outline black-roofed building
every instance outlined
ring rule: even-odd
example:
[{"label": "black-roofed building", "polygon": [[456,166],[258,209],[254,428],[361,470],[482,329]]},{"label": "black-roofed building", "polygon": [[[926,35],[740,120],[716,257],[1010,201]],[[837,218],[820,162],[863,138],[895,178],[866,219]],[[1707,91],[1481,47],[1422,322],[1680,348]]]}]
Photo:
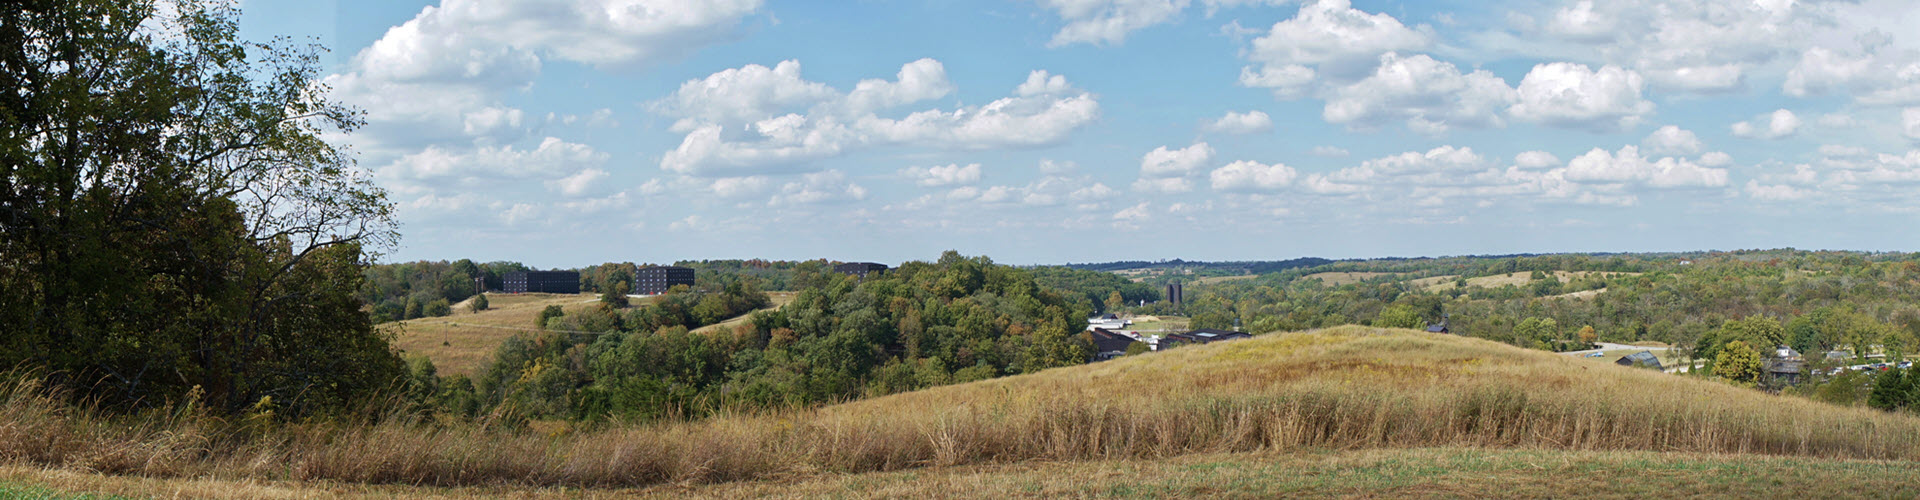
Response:
[{"label": "black-roofed building", "polygon": [[655,295],[664,293],[674,286],[679,285],[694,286],[696,281],[694,269],[685,267],[673,266],[649,266],[635,270],[634,284],[632,293],[642,295]]},{"label": "black-roofed building", "polygon": [[1642,351],[1621,357],[1615,363],[1624,366],[1646,367],[1661,371],[1663,368],[1657,357],[1649,351]]},{"label": "black-roofed building", "polygon": [[1247,332],[1212,329],[1199,329],[1181,333],[1169,335],[1161,342],[1163,346],[1172,343],[1205,344],[1215,342],[1252,338]]},{"label": "black-roofed building", "polygon": [[1101,328],[1095,328],[1089,332],[1095,349],[1094,361],[1102,361],[1124,356],[1129,347],[1138,342],[1135,338]]},{"label": "black-roofed building", "polygon": [[883,264],[867,262],[856,262],[836,265],[834,269],[836,273],[851,275],[862,278],[866,277],[870,274],[876,274],[883,273],[889,270],[889,267]]},{"label": "black-roofed building", "polygon": [[1432,333],[1451,333],[1449,323],[1450,317],[1443,316],[1442,322],[1436,324],[1432,323],[1427,324],[1425,331]]},{"label": "black-roofed building", "polygon": [[580,292],[580,280],[579,273],[574,271],[523,271],[506,273],[502,278],[502,290],[507,293],[543,293],[576,294]]}]

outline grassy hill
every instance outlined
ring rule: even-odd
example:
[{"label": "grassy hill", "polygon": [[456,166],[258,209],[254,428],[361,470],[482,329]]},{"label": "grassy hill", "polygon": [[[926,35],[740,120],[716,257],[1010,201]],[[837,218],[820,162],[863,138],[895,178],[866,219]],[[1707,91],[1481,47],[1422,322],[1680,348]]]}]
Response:
[{"label": "grassy hill", "polygon": [[597,306],[598,296],[594,294],[549,294],[539,293],[517,294],[489,293],[489,310],[470,312],[466,302],[456,305],[449,316],[421,318],[378,325],[381,330],[394,335],[393,346],[410,355],[423,355],[431,359],[441,374],[473,375],[493,354],[502,341],[516,333],[536,330],[535,322],[541,310],[550,305],[559,305],[569,313]]},{"label": "grassy hill", "polygon": [[[641,488],[625,493],[675,496],[919,494],[984,495],[1005,491],[1082,496],[1317,493],[1354,495],[1561,496],[1599,491],[1669,496],[1723,491],[1841,493],[1835,478],[1860,479],[1891,495],[1920,482],[1920,419],[1772,395],[1713,382],[1601,364],[1474,339],[1401,330],[1343,327],[1314,332],[1266,334],[1249,340],[1190,347],[1101,363],[907,393],[820,408],[640,426],[611,425],[515,432],[480,426],[425,428],[398,422],[362,427],[292,426],[262,438],[198,439],[174,425],[119,431],[83,417],[49,418],[15,396],[0,408],[0,455],[16,466],[241,481],[294,481],[288,488],[393,483],[448,488]],[[372,495],[510,494],[504,490],[392,490],[385,486],[351,486]],[[37,473],[14,473],[0,479],[29,486],[56,484]],[[141,490],[65,487],[137,495]],[[22,449],[48,439],[62,446]],[[140,479],[164,486],[178,480]]]},{"label": "grassy hill", "polygon": [[[489,310],[477,312],[470,311],[466,302],[456,305],[450,316],[421,318],[383,324],[378,327],[394,335],[393,346],[410,355],[424,355],[433,361],[440,374],[473,376],[490,358],[502,341],[517,333],[537,330],[534,324],[541,310],[548,306],[557,305],[570,313],[598,306],[598,294],[511,294],[489,293]],[[774,304],[768,309],[776,309],[792,301],[795,294],[788,292],[770,292],[769,297]],[[704,327],[699,331],[712,331],[733,326],[746,319],[747,315],[742,315],[717,324]],[[632,306],[648,304],[651,299],[629,299]]]}]

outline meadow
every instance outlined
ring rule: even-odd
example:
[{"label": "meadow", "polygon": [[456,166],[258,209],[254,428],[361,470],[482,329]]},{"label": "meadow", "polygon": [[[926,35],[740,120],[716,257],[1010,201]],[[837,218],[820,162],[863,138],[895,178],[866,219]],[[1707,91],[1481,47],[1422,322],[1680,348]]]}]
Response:
[{"label": "meadow", "polygon": [[[700,490],[724,497],[729,488],[829,488],[850,474],[956,474],[968,467],[988,467],[982,488],[1045,477],[1049,467],[1071,470],[1101,462],[1155,468],[1208,456],[1260,456],[1238,474],[1258,475],[1262,460],[1311,469],[1300,454],[1337,452],[1341,460],[1384,461],[1374,469],[1410,468],[1391,454],[1482,453],[1499,464],[1508,449],[1544,453],[1575,461],[1600,461],[1588,468],[1626,470],[1641,462],[1701,461],[1704,474],[1733,482],[1723,461],[1786,470],[1797,460],[1853,471],[1893,470],[1913,478],[1911,461],[1920,460],[1920,418],[1773,395],[1716,382],[1602,364],[1482,340],[1404,330],[1342,327],[1318,331],[1265,334],[1249,340],[1190,347],[1088,365],[942,387],[811,409],[728,413],[700,420],[633,425],[602,421],[527,431],[484,419],[471,424],[432,424],[396,417],[372,424],[230,421],[198,416],[189,405],[132,417],[107,416],[39,396],[29,381],[0,389],[0,455],[9,466],[160,478],[194,478],[233,482],[291,481],[300,484],[405,485],[447,488],[670,488],[753,481]],[[1177,492],[1198,482],[1120,481]],[[1035,494],[1076,485],[1054,481],[1035,485]],[[1464,480],[1428,470],[1437,482]],[[1526,472],[1489,472],[1520,480]]]}]

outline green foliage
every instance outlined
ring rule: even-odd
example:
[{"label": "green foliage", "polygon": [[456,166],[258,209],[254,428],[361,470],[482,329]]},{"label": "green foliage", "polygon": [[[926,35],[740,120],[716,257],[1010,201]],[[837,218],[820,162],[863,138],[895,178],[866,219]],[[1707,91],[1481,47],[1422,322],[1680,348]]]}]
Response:
[{"label": "green foliage", "polygon": [[604,290],[599,300],[604,307],[613,308],[625,308],[629,306],[629,301],[627,296],[628,290],[627,282],[617,282],[603,286]]},{"label": "green foliage", "polygon": [[1389,307],[1381,311],[1380,315],[1375,320],[1373,326],[1387,328],[1399,328],[1416,329],[1423,328],[1425,320],[1420,315],[1411,305],[1402,304]]},{"label": "green foliage", "polygon": [[1135,342],[1129,345],[1125,351],[1125,355],[1130,356],[1142,354],[1150,352],[1150,348],[1146,342]]},{"label": "green foliage", "polygon": [[561,317],[565,315],[564,309],[558,305],[547,305],[539,314],[536,319],[536,328],[547,329],[550,320]]},{"label": "green foliage", "polygon": [[451,306],[447,300],[448,299],[440,298],[429,302],[423,307],[423,311],[426,316],[437,317],[442,317],[451,314]]},{"label": "green foliage", "polygon": [[1878,373],[1875,377],[1873,385],[1867,400],[1867,405],[1872,408],[1889,411],[1905,408],[1915,402],[1911,400],[1912,384],[1911,376],[1903,369],[1890,369]]},{"label": "green foliage", "polygon": [[469,303],[470,312],[479,312],[488,310],[490,306],[487,296],[484,294],[478,294],[473,297]]},{"label": "green foliage", "polygon": [[768,305],[766,296],[741,279],[722,287],[679,288],[659,297],[653,305],[637,307],[600,326],[614,326],[606,335],[569,334],[565,331],[598,332],[595,312],[575,313],[549,323],[553,333],[537,337],[517,337],[503,344],[477,385],[487,406],[517,408],[532,416],[579,418],[615,417],[641,420],[698,415],[720,408],[759,408],[818,403],[911,390],[1085,363],[1092,349],[1077,334],[1091,307],[1074,297],[1041,287],[1028,271],[948,252],[937,265],[913,261],[888,274],[859,279],[823,273],[820,286],[802,290],[789,305],[777,311],[755,313],[738,327],[696,334],[692,329]]},{"label": "green foliage", "polygon": [[1744,341],[1736,340],[1726,344],[1716,355],[1713,370],[1716,376],[1737,382],[1750,383],[1757,381],[1762,369],[1762,362],[1759,354]]},{"label": "green foliage", "polygon": [[155,13],[149,1],[84,0],[67,2],[14,2],[0,14],[0,129],[0,263],[0,365],[47,371],[50,382],[73,395],[114,409],[164,405],[196,390],[205,408],[237,416],[263,401],[273,401],[274,414],[289,417],[339,411],[393,386],[406,369],[377,333],[358,299],[369,249],[388,248],[397,238],[387,197],[346,153],[323,138],[359,126],[357,111],[327,101],[316,47],[236,41],[238,12],[223,3],[182,5],[175,21],[177,37],[142,28]]},{"label": "green foliage", "polygon": [[[416,318],[432,315],[424,307],[436,300],[444,300],[451,304],[465,300],[483,291],[477,289],[473,278],[482,278],[498,289],[501,275],[507,272],[526,270],[525,266],[514,263],[495,262],[482,265],[465,259],[449,263],[445,261],[422,261],[405,263],[372,265],[365,270],[366,284],[359,292],[359,297],[372,308],[370,313],[376,323]],[[414,303],[421,307],[416,311]]]}]

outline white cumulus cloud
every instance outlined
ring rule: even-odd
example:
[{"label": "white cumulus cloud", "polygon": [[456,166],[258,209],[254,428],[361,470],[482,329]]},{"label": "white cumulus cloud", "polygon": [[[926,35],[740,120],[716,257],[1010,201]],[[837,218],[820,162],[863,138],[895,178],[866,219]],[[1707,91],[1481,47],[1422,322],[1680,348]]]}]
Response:
[{"label": "white cumulus cloud", "polygon": [[1514,118],[1554,126],[1608,132],[1633,128],[1646,116],[1653,112],[1655,105],[1643,97],[1644,80],[1634,71],[1610,65],[1594,70],[1582,64],[1558,62],[1537,65],[1524,77],[1517,89],[1519,101],[1508,110]]},{"label": "white cumulus cloud", "polygon": [[1803,122],[1792,110],[1780,109],[1773,112],[1759,116],[1752,120],[1738,122],[1731,125],[1730,130],[1733,135],[1741,137],[1768,139],[1778,139],[1796,134]]},{"label": "white cumulus cloud", "polygon": [[1666,125],[1656,130],[1642,141],[1642,146],[1655,154],[1680,155],[1692,155],[1700,153],[1704,148],[1704,143],[1692,132],[1673,125]]},{"label": "white cumulus cloud", "polygon": [[1262,111],[1254,110],[1243,113],[1230,111],[1220,118],[1211,122],[1204,128],[1208,131],[1231,134],[1249,134],[1267,132],[1273,130],[1273,123],[1271,117]]}]

